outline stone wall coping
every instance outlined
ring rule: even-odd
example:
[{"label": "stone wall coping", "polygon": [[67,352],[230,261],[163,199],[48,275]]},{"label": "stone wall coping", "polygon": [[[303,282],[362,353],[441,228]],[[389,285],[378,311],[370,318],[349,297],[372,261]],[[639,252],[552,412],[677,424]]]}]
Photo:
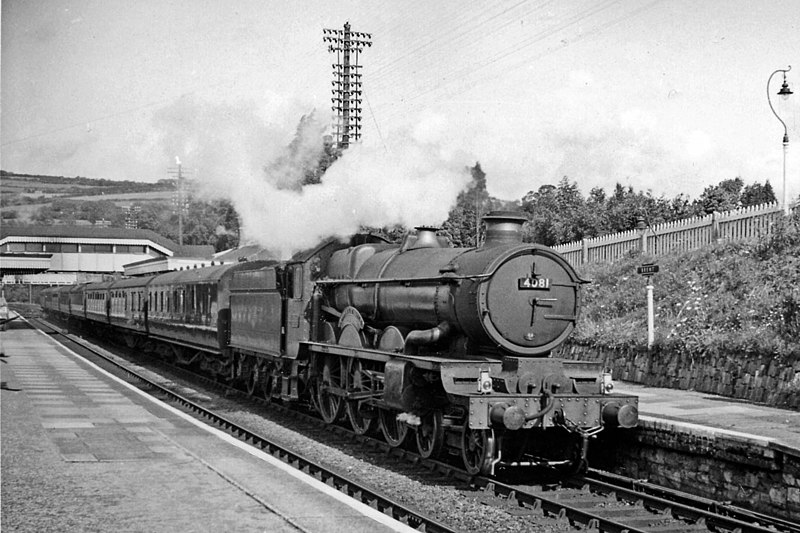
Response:
[{"label": "stone wall coping", "polygon": [[795,448],[774,438],[762,436],[720,428],[716,428],[683,421],[679,421],[644,415],[639,415],[639,427],[651,430],[687,434],[695,437],[708,439],[712,441],[730,441],[750,447],[763,448],[768,456],[776,451],[800,458],[800,449]]}]

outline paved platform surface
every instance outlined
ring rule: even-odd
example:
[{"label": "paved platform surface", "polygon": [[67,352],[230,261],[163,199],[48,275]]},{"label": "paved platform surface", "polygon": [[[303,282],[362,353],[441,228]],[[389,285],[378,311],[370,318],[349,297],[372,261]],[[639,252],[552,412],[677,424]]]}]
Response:
[{"label": "paved platform surface", "polygon": [[175,409],[149,398],[55,343],[51,338],[28,327],[23,321],[14,321],[0,336],[3,355],[1,362],[2,527],[4,531],[137,531],[182,532],[192,531],[349,532],[412,531],[407,527],[260,452],[235,441],[219,431],[206,429]]},{"label": "paved platform surface", "polygon": [[767,446],[774,445],[793,451],[794,455],[800,456],[800,411],[774,408],[706,393],[673,389],[655,388],[623,382],[615,382],[615,392],[635,394],[639,396],[640,421],[643,425],[660,423],[674,429],[692,433],[725,435],[751,441],[755,445]]}]

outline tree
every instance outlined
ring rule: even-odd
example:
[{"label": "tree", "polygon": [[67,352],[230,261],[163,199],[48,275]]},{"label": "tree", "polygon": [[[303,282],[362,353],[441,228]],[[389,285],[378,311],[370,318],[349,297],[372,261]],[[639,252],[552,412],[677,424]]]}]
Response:
[{"label": "tree", "polygon": [[591,190],[585,204],[584,222],[585,226],[585,233],[584,237],[596,237],[602,234],[603,228],[603,215],[606,208],[607,196],[605,190],[599,187],[594,187]]},{"label": "tree", "polygon": [[579,189],[575,181],[570,182],[565,175],[560,181],[556,190],[557,216],[556,221],[557,239],[561,242],[568,242],[580,240],[584,237],[587,229],[585,202]]},{"label": "tree", "polygon": [[472,180],[467,190],[461,192],[457,199],[456,206],[451,210],[448,218],[443,225],[443,233],[448,236],[452,244],[457,247],[470,247],[477,246],[480,241],[480,232],[481,218],[492,208],[492,202],[486,189],[486,175],[482,170],[479,162],[476,162],[475,166],[470,169]]},{"label": "tree", "polygon": [[523,241],[528,242],[533,242],[549,246],[557,244],[559,238],[556,223],[558,212],[557,189],[552,185],[543,185],[536,191],[531,191],[523,197],[521,207],[528,217],[529,223],[523,229]]},{"label": "tree", "polygon": [[764,185],[757,183],[744,187],[744,188],[741,194],[741,204],[743,207],[754,206],[776,202],[776,198],[772,187],[768,180]]},{"label": "tree", "polygon": [[626,187],[617,182],[613,192],[609,197],[606,203],[606,211],[603,218],[602,225],[602,230],[604,234],[630,230],[634,227],[639,206],[636,198],[636,194],[631,186]]},{"label": "tree", "polygon": [[721,181],[718,185],[706,187],[700,197],[695,203],[699,204],[705,213],[720,212],[731,210],[741,206],[740,196],[744,182],[739,176],[735,178]]}]

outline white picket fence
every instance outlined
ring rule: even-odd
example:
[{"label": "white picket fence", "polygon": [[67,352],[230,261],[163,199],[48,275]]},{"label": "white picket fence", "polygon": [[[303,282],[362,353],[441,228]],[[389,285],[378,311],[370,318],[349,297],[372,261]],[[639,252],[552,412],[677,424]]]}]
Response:
[{"label": "white picket fence", "polygon": [[[632,230],[558,245],[553,248],[563,255],[569,263],[575,266],[590,263],[612,261],[627,254],[633,250],[643,250],[646,254],[658,256],[676,252],[697,249],[715,242],[736,241],[759,237],[769,232],[772,225],[783,216],[783,210],[778,203],[769,203],[709,215],[660,224],[641,230]],[[796,204],[791,210],[799,209]]]}]

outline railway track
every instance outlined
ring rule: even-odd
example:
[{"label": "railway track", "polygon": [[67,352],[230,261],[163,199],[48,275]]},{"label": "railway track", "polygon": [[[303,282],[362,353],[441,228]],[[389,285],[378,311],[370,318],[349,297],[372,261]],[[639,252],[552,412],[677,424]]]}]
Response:
[{"label": "railway track", "polygon": [[587,476],[566,479],[557,486],[514,485],[483,479],[475,481],[484,494],[488,505],[501,505],[514,513],[543,512],[568,520],[572,524],[608,533],[682,532],[699,531],[755,533],[800,532],[800,525],[701,498],[597,471],[590,471]]},{"label": "railway track", "polygon": [[[432,484],[442,482],[458,486],[468,498],[516,516],[549,516],[565,521],[577,528],[617,533],[705,531],[747,533],[800,533],[800,525],[641,481],[592,470],[585,476],[562,479],[557,482],[540,484],[524,484],[470,476],[458,465],[439,460],[424,459],[414,452],[401,447],[393,448],[383,441],[366,435],[357,435],[345,427],[325,424],[308,414],[277,405],[270,408],[291,420],[293,424],[302,423],[314,437],[356,442],[373,451],[377,461],[394,462],[396,468]],[[427,520],[422,513],[404,507],[389,497],[382,496],[352,480],[291,452],[244,428],[154,383],[148,383],[147,387],[162,390],[176,402],[229,433],[270,453],[312,475],[422,531],[454,531],[445,524]],[[170,370],[193,382],[201,379],[205,387],[212,387],[227,395],[245,393],[179,367],[169,366]],[[260,399],[246,396],[255,402]]]}]

